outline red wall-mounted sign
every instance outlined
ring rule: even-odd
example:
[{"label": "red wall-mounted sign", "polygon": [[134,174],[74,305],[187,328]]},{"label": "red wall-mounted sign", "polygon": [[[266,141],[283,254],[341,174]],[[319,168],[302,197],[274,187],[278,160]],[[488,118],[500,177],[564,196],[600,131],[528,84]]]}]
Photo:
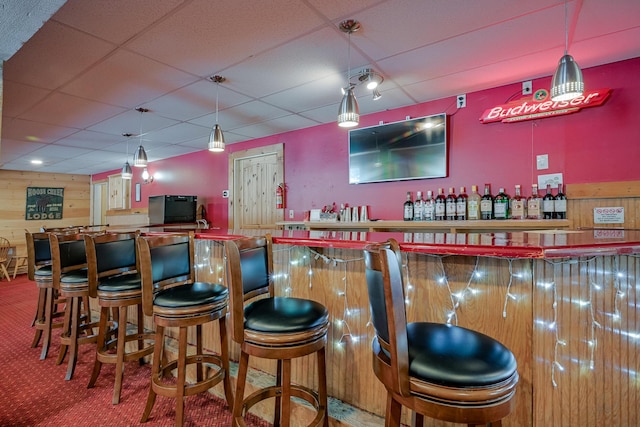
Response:
[{"label": "red wall-mounted sign", "polygon": [[602,105],[609,95],[611,91],[610,89],[601,89],[589,91],[571,100],[565,101],[553,101],[549,99],[548,91],[540,89],[531,96],[523,98],[485,110],[480,120],[483,123],[489,123],[501,121],[507,123],[544,118],[578,112],[581,108],[593,107]]}]

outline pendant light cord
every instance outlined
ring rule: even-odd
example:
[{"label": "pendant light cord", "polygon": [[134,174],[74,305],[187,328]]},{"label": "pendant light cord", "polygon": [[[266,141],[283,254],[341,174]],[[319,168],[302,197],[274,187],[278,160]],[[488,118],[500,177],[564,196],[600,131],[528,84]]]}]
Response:
[{"label": "pendant light cord", "polygon": [[348,85],[347,86],[347,90],[351,89],[350,76],[350,67],[351,47],[351,36],[352,30],[350,29],[348,33],[348,70],[347,81]]},{"label": "pendant light cord", "polygon": [[569,54],[568,53],[568,4],[567,0],[565,0],[565,5],[564,3],[565,9],[565,55]]},{"label": "pendant light cord", "polygon": [[216,124],[218,124],[218,116],[219,106],[218,102],[219,96],[219,82],[216,82],[216,88],[217,86],[216,93]]}]

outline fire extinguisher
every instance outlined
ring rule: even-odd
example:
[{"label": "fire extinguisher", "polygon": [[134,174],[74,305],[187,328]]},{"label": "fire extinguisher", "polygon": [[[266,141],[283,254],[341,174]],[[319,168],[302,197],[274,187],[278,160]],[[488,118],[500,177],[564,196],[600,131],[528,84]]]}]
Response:
[{"label": "fire extinguisher", "polygon": [[278,184],[278,185],[276,189],[276,208],[279,209],[284,209],[285,190],[285,186],[284,183]]}]

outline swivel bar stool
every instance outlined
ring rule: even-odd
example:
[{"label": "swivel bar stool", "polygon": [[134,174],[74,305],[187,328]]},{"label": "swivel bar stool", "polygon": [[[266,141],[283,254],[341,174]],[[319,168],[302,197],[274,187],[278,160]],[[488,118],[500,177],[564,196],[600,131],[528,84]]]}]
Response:
[{"label": "swivel bar stool", "polygon": [[28,278],[35,283],[38,289],[38,298],[36,311],[32,325],[35,329],[35,335],[31,347],[36,348],[42,338],[42,348],[40,358],[42,361],[47,357],[51,341],[52,329],[64,326],[61,320],[64,315],[65,298],[58,298],[58,290],[54,288],[52,279],[51,256],[49,237],[49,233],[33,233],[26,231],[25,236],[27,245],[28,263]]},{"label": "swivel bar stool", "polygon": [[452,325],[422,322],[406,323],[405,300],[399,246],[395,240],[389,239],[386,243],[368,246],[365,250],[365,268],[372,320],[376,334],[373,343],[373,366],[375,374],[387,390],[386,426],[400,426],[402,405],[415,412],[415,425],[423,426],[424,416],[448,422],[467,424],[471,426],[500,426],[503,418],[510,414],[515,404],[515,393],[518,380],[516,360],[512,353],[500,343],[492,338],[471,330]]},{"label": "swivel bar stool", "polygon": [[[321,303],[305,299],[275,296],[273,280],[273,247],[271,235],[260,237],[248,237],[225,242],[227,280],[230,293],[231,320],[233,340],[240,344],[241,352],[233,412],[233,426],[245,426],[244,416],[251,407],[264,399],[275,398],[274,426],[288,427],[291,423],[291,396],[303,399],[313,406],[317,412],[310,426],[328,426],[328,416],[325,353],[328,325],[328,311]],[[277,360],[277,372],[276,385],[263,388],[244,398],[249,356]],[[305,386],[291,384],[291,359],[317,354],[318,374],[318,393]]]},{"label": "swivel bar stool", "polygon": [[[93,371],[87,387],[91,389],[95,385],[103,363],[115,364],[115,379],[112,403],[119,404],[126,362],[137,360],[142,365],[145,357],[153,352],[153,333],[145,333],[142,306],[142,291],[135,242],[138,232],[122,233],[84,234],[87,258],[89,289],[89,296],[98,300],[100,312],[95,361]],[[128,307],[134,308],[137,316],[137,333],[127,334]],[[113,319],[109,321],[109,312],[113,311]],[[126,344],[136,342],[135,348]]]},{"label": "swivel bar stool", "polygon": [[96,336],[93,332],[93,328],[98,327],[97,322],[92,322],[89,304],[89,285],[88,281],[85,243],[82,234],[63,234],[49,233],[52,264],[52,277],[53,285],[66,300],[65,312],[63,328],[60,338],[60,350],[56,364],[62,364],[68,350],[69,356],[65,380],[70,380],[73,376],[78,357],[78,346],[85,344],[96,343]]},{"label": "swivel bar stool", "polygon": [[[147,421],[158,395],[176,398],[176,426],[182,426],[184,417],[184,401],[185,397],[206,391],[222,381],[228,406],[233,407],[233,397],[229,369],[229,354],[226,324],[226,317],[228,302],[228,290],[223,285],[196,281],[194,267],[194,233],[186,234],[177,234],[140,237],[137,240],[142,286],[142,302],[145,315],[152,316],[156,327],[150,389],[141,422]],[[202,325],[215,320],[219,320],[221,355],[203,352]],[[178,350],[178,359],[166,362],[165,329],[171,327],[179,327]],[[196,354],[187,355],[187,329],[195,325]],[[192,364],[196,367],[196,383],[186,382],[187,366]],[[177,381],[163,381],[163,377],[169,375],[173,369],[177,369]],[[210,364],[216,365],[218,369],[211,375],[205,368]]]}]

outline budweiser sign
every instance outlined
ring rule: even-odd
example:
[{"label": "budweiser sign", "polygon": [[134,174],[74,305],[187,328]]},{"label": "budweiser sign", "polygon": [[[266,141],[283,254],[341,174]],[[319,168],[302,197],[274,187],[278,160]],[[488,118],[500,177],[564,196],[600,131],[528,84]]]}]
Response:
[{"label": "budweiser sign", "polygon": [[540,89],[531,96],[514,101],[485,110],[480,120],[483,123],[489,123],[501,121],[506,123],[537,119],[573,113],[578,112],[581,108],[593,107],[602,105],[609,95],[611,91],[610,89],[602,89],[585,92],[584,94],[573,99],[565,101],[552,101],[548,95],[548,91]]}]

